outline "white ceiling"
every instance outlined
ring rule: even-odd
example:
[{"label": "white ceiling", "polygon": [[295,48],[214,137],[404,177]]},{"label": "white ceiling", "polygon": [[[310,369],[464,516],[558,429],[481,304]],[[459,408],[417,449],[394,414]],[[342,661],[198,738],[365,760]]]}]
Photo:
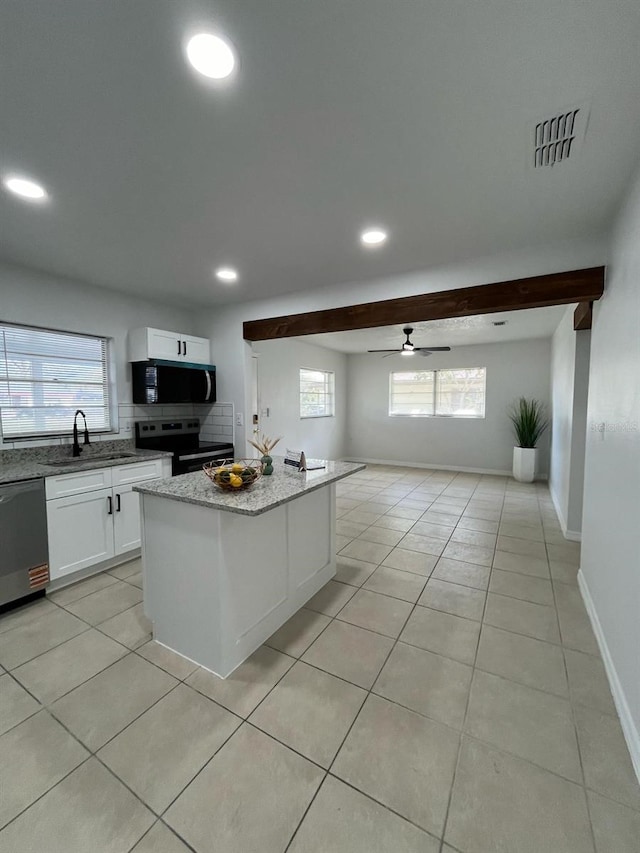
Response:
[{"label": "white ceiling", "polygon": [[[415,346],[449,346],[453,348],[462,346],[505,342],[536,338],[550,338],[568,307],[564,305],[550,307],[420,322],[409,322],[386,327],[304,336],[297,339],[344,353],[365,353],[371,349],[399,349],[405,339],[402,328],[410,325],[414,330],[411,339]],[[492,324],[497,321],[506,321],[506,325],[497,327]],[[372,358],[383,356],[371,354]]]},{"label": "white ceiling", "polygon": [[[8,0],[0,4],[0,172],[20,171],[43,182],[52,196],[48,205],[30,205],[0,191],[0,258],[130,292],[197,303],[235,301],[399,274],[518,248],[600,233],[607,227],[637,156],[640,122],[639,3],[635,0],[446,0],[241,0],[103,0]],[[528,122],[587,99],[592,107],[585,144],[574,161],[537,173],[528,167]],[[213,85],[186,67],[181,49],[186,35],[202,29],[222,30],[236,46],[240,69],[228,86]],[[389,244],[376,251],[362,251],[357,239],[360,228],[378,222],[389,228]],[[224,264],[237,265],[242,280],[233,287],[213,281],[212,268]]]}]

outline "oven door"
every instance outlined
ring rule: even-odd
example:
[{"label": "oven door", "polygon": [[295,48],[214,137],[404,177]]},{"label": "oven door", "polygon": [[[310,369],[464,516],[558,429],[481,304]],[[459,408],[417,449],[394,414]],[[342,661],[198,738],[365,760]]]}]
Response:
[{"label": "oven door", "polygon": [[207,451],[197,451],[178,454],[173,458],[172,469],[173,476],[202,470],[203,465],[208,462],[215,461],[222,463],[224,461],[233,459],[233,448],[228,450],[222,450],[217,452]]}]

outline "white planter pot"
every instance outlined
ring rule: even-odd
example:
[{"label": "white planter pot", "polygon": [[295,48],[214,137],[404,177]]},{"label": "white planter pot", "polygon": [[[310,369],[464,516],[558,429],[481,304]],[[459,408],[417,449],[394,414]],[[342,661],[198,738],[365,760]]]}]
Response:
[{"label": "white planter pot", "polygon": [[534,482],[537,464],[537,448],[524,448],[516,446],[513,450],[513,476],[517,481],[530,483]]}]

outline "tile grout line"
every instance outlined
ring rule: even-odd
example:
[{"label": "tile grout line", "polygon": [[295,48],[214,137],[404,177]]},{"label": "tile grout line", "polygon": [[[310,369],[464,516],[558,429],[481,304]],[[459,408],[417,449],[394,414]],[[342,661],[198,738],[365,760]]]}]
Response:
[{"label": "tile grout line", "polygon": [[[389,653],[385,659],[385,662],[383,663],[381,668],[371,688],[367,691],[369,695],[370,694],[371,694],[376,682],[378,677],[379,677],[380,673],[386,664],[387,661],[389,656],[392,652],[393,650],[396,646],[399,641],[400,641],[399,638],[400,635],[398,635],[395,639],[394,645],[392,647]],[[331,623],[333,621],[337,619],[339,615],[339,614],[346,606],[348,602],[347,602],[334,616],[329,617],[329,621],[325,627],[316,638],[315,637],[311,644],[310,642],[309,648],[314,643],[317,638],[321,635]],[[432,576],[435,569],[435,566],[428,575],[427,574],[426,579],[422,589],[424,592],[424,589],[428,583],[428,582]],[[414,601],[411,611],[404,624],[406,625],[406,622],[415,611],[416,607],[419,606],[425,606],[423,605],[418,605],[417,600],[415,603]],[[141,645],[133,649],[131,649],[125,646],[125,647],[129,653],[137,653],[139,648],[141,648],[143,644],[139,644]],[[322,781],[319,786],[316,792],[316,796],[320,788],[323,785],[327,775],[331,772],[330,771],[326,771]],[[176,680],[180,683],[185,683],[188,678],[193,674],[193,672],[191,673],[190,673],[182,679],[178,679]],[[475,671],[477,667],[475,661],[475,659],[477,659],[478,644],[476,644],[476,653],[474,661],[473,669],[475,673]],[[168,671],[166,670],[165,670],[161,667],[153,662],[154,661],[149,661],[145,658],[144,658],[147,662],[151,663],[159,668],[161,671],[166,672]],[[168,695],[168,693],[172,692],[172,690],[176,689],[176,687],[180,685],[176,684],[171,689],[167,694],[163,694],[165,695],[156,701],[161,701],[162,698],[164,698],[164,696]],[[332,761],[331,766],[332,766],[334,762],[336,757],[342,747],[342,746],[344,743],[344,738],[339,748],[338,749],[338,753],[337,752],[335,757],[334,755],[334,760]],[[566,672],[566,655],[564,655],[564,649],[567,647],[562,646],[563,650],[563,656],[565,668],[565,674]],[[280,681],[286,674],[285,672],[278,681],[271,689],[269,692],[270,693]],[[354,587],[355,590],[354,595],[356,594],[357,590],[363,588],[363,584],[362,584],[358,587]],[[296,750],[292,750],[292,748],[286,744],[281,744],[286,748],[295,752],[296,752]],[[83,684],[95,677],[101,673],[97,673],[89,679],[81,683]],[[366,701],[366,696],[365,699],[363,702],[363,704],[358,712],[357,716],[356,714],[356,719],[357,719],[364,704],[364,701]],[[552,587],[554,596],[554,602],[556,602],[555,593],[555,589],[552,583]],[[221,703],[216,702],[216,700],[212,700],[211,697],[207,697],[209,700],[214,702],[214,703],[219,705]],[[195,779],[198,774],[197,773],[185,787],[185,788]],[[420,516],[418,520],[417,518],[413,523],[412,528],[417,522],[417,521],[421,520],[422,516]],[[487,601],[488,589],[487,592],[485,596],[485,604],[484,609],[487,609],[486,608],[486,603]],[[370,590],[376,594],[381,595],[385,595],[385,593],[380,593],[373,590]],[[109,771],[115,776],[115,778],[122,782],[113,771]],[[362,793],[366,796],[375,801],[374,798],[367,794],[364,794],[364,792],[360,792]],[[586,789],[586,785],[584,783],[584,775],[583,778],[583,784],[580,786],[582,787],[585,789]],[[230,737],[232,737],[236,730],[237,731],[242,725],[242,723],[240,723],[240,726],[235,730],[234,731]],[[303,656],[306,652],[306,648],[305,651],[303,651],[301,656],[296,660],[301,660],[302,654]],[[493,566],[491,566],[490,569],[490,578],[493,571]],[[14,681],[19,684],[20,684],[16,678],[12,676],[13,681]],[[248,718],[241,718],[244,722],[248,722]],[[387,809],[389,808],[383,805],[385,804],[380,804],[383,806],[388,810],[393,812],[393,810],[391,809]],[[470,692],[469,695],[467,698],[467,710],[468,708],[468,707]],[[556,619],[558,615],[557,606],[557,602],[556,604]],[[519,760],[527,761],[527,763],[532,763],[534,762],[528,762],[528,760],[526,759],[521,759]],[[570,702],[573,709],[573,702],[570,698]],[[117,580],[121,580],[126,583],[126,579],[119,579]],[[117,662],[117,661],[112,664],[108,665],[110,666],[115,665]],[[99,630],[98,626],[89,626],[92,627],[96,627],[98,631]],[[302,756],[307,760],[311,760],[306,757],[307,756]],[[505,498],[503,497],[502,502],[504,506],[504,502]],[[380,567],[381,564],[378,564],[378,566],[376,566],[376,569]],[[459,518],[458,523],[459,523],[462,516],[459,516]],[[266,734],[271,737],[274,737],[265,732],[264,734]],[[82,633],[87,633],[85,632],[81,632],[81,634],[75,636],[81,636]],[[612,802],[618,802],[615,800],[609,800]],[[65,608],[58,605],[61,609],[65,609]],[[485,623],[484,622],[480,622],[481,626]],[[294,664],[293,662],[292,666],[295,665],[295,661],[296,659],[294,659]],[[347,735],[345,736],[345,740],[347,736],[348,736],[349,732],[347,732]],[[165,822],[160,818],[158,819],[162,822]],[[40,705],[41,703],[39,702],[41,701],[36,699],[36,702],[37,700]],[[553,771],[548,771],[548,770],[545,772],[549,772],[553,773]],[[141,799],[136,795],[134,794],[137,798],[137,799]],[[292,838],[289,844],[291,844],[292,839],[293,841],[293,835]],[[308,664],[306,665],[313,666],[313,664],[312,664]],[[148,808],[149,808],[146,804],[145,802],[144,805]],[[153,810],[152,809],[148,809],[152,812],[153,814]],[[399,543],[398,545],[392,547],[399,547]],[[39,710],[34,713],[39,713],[40,708]],[[467,711],[465,711],[465,717],[466,719],[466,715]],[[352,726],[353,726],[353,722],[351,727],[350,727],[349,731],[350,731]],[[462,733],[460,733],[460,738],[462,737]],[[260,703],[259,702],[257,707],[256,705],[256,709],[258,707]],[[499,748],[493,747],[491,744],[492,748],[494,748],[498,749]],[[538,498],[538,506],[540,502]],[[132,605],[132,607],[138,606],[136,605]],[[172,673],[168,673],[174,677]],[[229,709],[225,708],[225,710],[229,711]],[[131,725],[133,721],[127,725]],[[504,752],[504,750],[500,750],[498,751]],[[477,489],[477,486],[475,491],[474,489],[474,494]],[[404,533],[405,536],[407,532],[410,532],[408,531]],[[351,586],[352,585],[346,584],[347,586]],[[362,629],[365,630],[372,630],[370,629]],[[44,708],[45,710],[49,710],[45,707]],[[254,724],[248,723],[249,725],[253,725]],[[507,752],[506,754],[510,755],[511,754]],[[373,526],[375,525],[369,525],[369,527]],[[111,618],[113,617],[107,617],[107,619]],[[141,655],[139,655],[139,657],[144,657]],[[351,684],[353,682],[346,682]],[[264,701],[265,696],[261,702]],[[277,741],[277,738],[275,738],[273,739]],[[402,818],[405,820],[407,820],[407,818]],[[545,540],[545,547],[546,545],[547,544]],[[291,667],[286,671],[288,672]],[[454,531],[457,527],[457,524],[455,529],[454,527]],[[122,612],[126,612],[126,610],[124,611],[120,611]],[[11,674],[9,671],[7,674]],[[333,676],[338,678],[340,678],[337,676]],[[347,680],[345,679],[341,679],[345,681]],[[189,686],[190,688],[190,684],[185,686]],[[226,706],[220,706],[224,708]],[[281,743],[283,742],[279,741],[277,742]],[[215,756],[212,756],[211,760]],[[534,766],[538,766],[540,765],[536,765],[534,764]],[[453,787],[453,781],[452,783],[452,789]],[[310,803],[308,808],[310,807],[311,803]],[[469,502],[470,501],[467,501],[467,505]],[[127,610],[130,609],[132,608],[127,608]],[[495,552],[495,547],[494,549],[494,554]],[[125,645],[121,643],[120,645]],[[31,719],[29,718],[31,717],[27,718],[25,719]],[[578,744],[578,749],[579,747],[579,742]],[[483,616],[484,614],[484,610],[483,611]],[[462,618],[466,618],[464,617],[459,617]],[[154,703],[152,704],[157,704],[158,703]],[[412,712],[415,713],[419,713],[417,712]],[[138,717],[134,718],[137,719],[138,719]],[[117,735],[113,736],[116,737],[117,737]],[[573,784],[576,784],[574,781]],[[541,513],[540,509],[539,507],[539,510]],[[132,584],[132,586],[136,586],[134,585]],[[534,603],[536,602],[532,602],[530,603]],[[118,615],[120,614],[116,614],[114,615]],[[108,620],[104,620],[102,621],[106,621]],[[375,632],[373,633],[377,633],[379,632]],[[108,636],[110,635],[106,635],[104,636]],[[510,679],[506,679],[504,680],[508,680]],[[71,689],[75,689],[77,688],[73,688]],[[543,691],[541,692],[545,692],[547,691]],[[391,701],[393,700],[389,700],[387,701]],[[400,703],[396,703],[394,704],[398,704]],[[355,720],[354,718],[354,722],[355,724]],[[82,744],[83,746],[84,748],[84,744]],[[217,752],[213,754],[217,754]],[[559,774],[555,774],[553,775],[557,775]],[[455,776],[454,774],[454,778],[455,780]],[[565,777],[561,777],[559,778],[563,778]],[[344,784],[348,784],[350,783],[346,783]],[[125,787],[129,787],[127,786],[125,785]],[[358,790],[357,788],[354,790]],[[314,798],[315,800],[315,796],[314,794]],[[607,797],[607,799],[611,799],[609,798]],[[104,670],[100,671],[103,672]],[[195,691],[195,688],[191,688],[194,689]],[[124,727],[127,728],[128,726]],[[484,744],[484,741],[480,741],[483,742]],[[301,756],[301,753],[297,753],[300,754]],[[546,771],[546,768],[542,768],[545,769]],[[424,511],[427,512],[427,510]],[[367,581],[363,582],[366,583],[366,582]],[[404,629],[403,627],[402,631]],[[23,686],[21,685],[20,685],[21,687]],[[152,706],[149,707],[153,707],[153,705]],[[253,712],[254,711],[250,712],[253,713]],[[56,719],[55,716],[54,719]],[[109,742],[108,740],[107,744]],[[180,796],[180,795],[181,794],[177,795]],[[141,802],[143,802],[142,799]],[[301,824],[297,825],[300,826],[300,825]],[[419,828],[422,829],[422,827]],[[443,842],[442,842],[443,844],[445,843]],[[369,500],[371,499],[366,499]],[[432,505],[431,503],[430,506]],[[496,541],[497,543],[497,538]],[[548,555],[548,550],[547,553]],[[80,617],[75,617],[78,618]],[[356,626],[359,627],[361,626]],[[480,633],[479,636],[480,638]],[[526,636],[528,635],[523,635]],[[69,638],[72,639],[74,638]],[[109,638],[112,639],[114,638]],[[120,641],[115,641],[118,642]],[[436,654],[438,653],[433,653]],[[193,671],[195,672],[196,670]],[[77,685],[80,686],[82,685]],[[537,688],[532,688],[535,689]],[[28,692],[30,691],[25,691]],[[63,694],[66,695],[68,694]],[[555,694],[550,694],[553,695]],[[405,706],[400,706],[403,707]],[[410,710],[412,709],[407,709]],[[141,712],[144,713],[146,712]],[[435,721],[438,722],[440,721]],[[90,753],[93,754],[95,753]],[[311,762],[314,763],[316,762]],[[343,781],[345,780],[340,780]],[[571,781],[573,780],[568,780]],[[58,784],[60,783],[55,783]],[[312,801],[313,803],[313,798]],[[34,801],[35,802],[38,800]],[[304,815],[303,818],[304,820]],[[297,833],[297,828],[296,831]],[[444,834],[444,829],[443,832]],[[294,835],[295,837],[295,832]]]},{"label": "tile grout line", "polygon": [[[568,698],[577,750],[582,781],[583,796],[589,824],[589,828],[592,846],[594,851],[597,851],[594,828],[589,800],[587,793],[586,780],[582,750],[578,729],[575,706],[573,699],[569,674],[564,645],[562,645],[562,657],[568,692]],[[555,608],[559,634],[562,642],[563,638],[563,634],[559,616],[557,596],[554,584],[551,584]],[[545,543],[545,549],[547,553],[547,559],[550,565],[549,553]]]},{"label": "tile grout line", "polygon": [[[382,664],[379,669],[377,674],[372,683],[370,688],[366,691],[367,693],[357,713],[347,731],[344,737],[339,745],[334,757],[330,763],[327,772],[327,776],[328,774],[335,775],[331,773],[331,772],[337,758],[345,743],[356,723],[368,698],[372,695],[376,696],[376,697],[385,699],[385,697],[381,697],[377,694],[373,693],[373,690],[379,678],[381,673],[386,665],[390,657],[400,641],[400,637],[406,626],[408,622],[418,606],[418,601],[425,589],[432,574],[435,569],[435,564],[433,568],[428,575],[424,576],[425,580],[421,590],[415,602],[412,602],[412,607],[409,613],[404,621],[403,625],[398,634],[394,640],[393,644],[386,656]],[[289,848],[305,818],[307,813],[311,807],[311,806],[324,782],[324,779],[317,791],[302,817],[287,846],[285,853]],[[368,794],[352,785],[349,786],[352,787],[363,795],[368,797],[376,802],[379,802],[372,797]],[[335,616],[331,617],[332,621],[336,620],[342,610],[348,605],[348,601],[338,612]],[[432,837],[436,838],[436,840],[440,840],[435,836],[428,830],[424,829],[424,827],[417,827]],[[420,714],[418,716],[422,716],[426,719],[428,719],[432,722],[440,722],[433,719]],[[394,813],[396,813],[391,809],[383,803],[379,803],[388,810]],[[391,704],[395,704],[401,707],[405,707],[399,704],[394,702]],[[340,777],[336,776],[340,781],[345,782]],[[409,709],[405,709],[412,713],[416,713]],[[401,816],[405,821],[408,818]],[[376,568],[376,570],[380,567],[380,563]],[[457,735],[460,736],[460,732],[456,732]],[[417,523],[418,519],[413,523]],[[413,823],[412,820],[408,822]],[[325,629],[329,626],[325,626]],[[370,630],[368,629],[362,629],[365,630]],[[326,774],[324,778],[326,778]],[[417,824],[413,824],[417,826]]]},{"label": "tile grout line", "polygon": [[[463,739],[465,735],[467,719],[472,690],[475,677],[477,657],[484,623],[484,618],[488,602],[489,591],[493,569],[493,562],[497,548],[498,534],[496,537],[496,542],[493,551],[486,593],[484,601],[481,621],[477,639],[468,691],[465,704],[465,709],[463,717],[461,729],[459,734],[456,758],[443,822],[440,846],[440,853],[444,850],[445,839],[451,807],[455,782],[461,759]],[[500,518],[498,525],[498,532],[499,530],[504,504],[504,496],[501,503]]]},{"label": "tile grout line", "polygon": [[[340,743],[334,755],[318,788],[304,812],[285,849],[284,853],[287,853],[308,813],[312,806],[316,798],[326,779],[327,775],[329,775],[338,756],[351,732],[362,712],[362,710],[369,697],[377,694],[372,694],[373,689],[383,669],[397,645],[399,641],[399,638],[416,608],[418,606],[417,602],[428,582],[431,573],[426,576],[424,583],[420,592],[409,613],[404,621],[403,625],[393,643],[382,664],[379,669],[377,674],[368,690],[366,690],[366,694],[360,707]],[[348,601],[338,612],[335,616],[331,617],[331,621],[325,627],[324,631],[333,620],[334,622],[342,609],[347,606]],[[369,795],[353,786],[352,787],[363,795],[368,797]],[[422,827],[418,827],[421,831],[426,832],[432,837],[435,837]],[[391,811],[384,803],[378,803],[388,810]],[[374,572],[382,565],[379,563]],[[377,802],[379,802],[372,797],[369,798]],[[341,782],[345,781],[336,776]],[[316,640],[314,640],[309,647],[310,648]],[[333,673],[327,673],[331,675]]]}]

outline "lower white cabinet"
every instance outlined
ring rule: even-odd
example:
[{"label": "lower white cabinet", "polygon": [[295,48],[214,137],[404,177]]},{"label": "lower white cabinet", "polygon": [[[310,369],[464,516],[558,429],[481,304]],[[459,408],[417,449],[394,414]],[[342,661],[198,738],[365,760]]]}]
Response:
[{"label": "lower white cabinet", "polygon": [[112,516],[108,512],[113,501],[112,489],[109,488],[47,501],[47,516],[49,543],[50,576],[52,580],[80,570],[108,559],[114,556],[114,529]]},{"label": "lower white cabinet", "polygon": [[[78,491],[78,475],[71,474],[48,478],[46,482],[50,577],[54,580],[139,548],[141,543],[139,497],[132,489],[135,483],[170,475],[164,460],[149,461],[99,470],[101,488],[97,488],[98,477],[85,476],[87,491]],[[98,472],[82,472],[86,475]]]},{"label": "lower white cabinet", "polygon": [[133,486],[129,485],[114,489],[114,513],[113,517],[114,533],[114,552],[116,556],[140,547],[141,541],[139,495],[133,491]]}]

